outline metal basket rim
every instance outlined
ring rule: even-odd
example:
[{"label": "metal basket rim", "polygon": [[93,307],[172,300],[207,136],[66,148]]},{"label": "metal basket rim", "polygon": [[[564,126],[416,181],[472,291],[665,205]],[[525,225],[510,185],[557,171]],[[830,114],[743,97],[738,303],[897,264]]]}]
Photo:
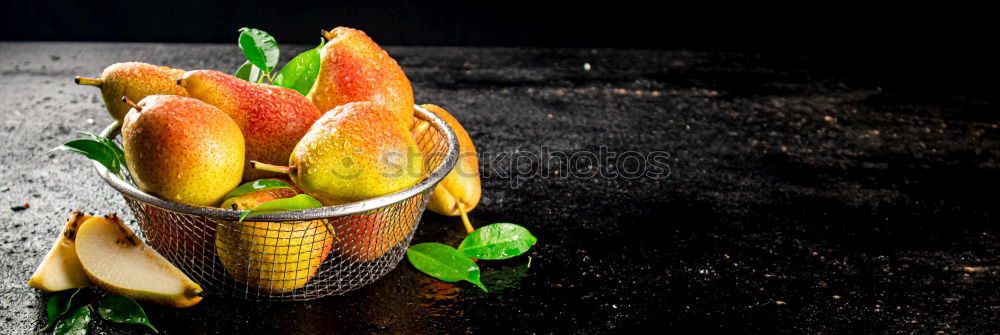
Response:
[{"label": "metal basket rim", "polygon": [[[459,155],[459,145],[456,135],[449,125],[440,117],[418,105],[414,105],[416,118],[430,122],[431,126],[443,134],[449,145],[447,153],[441,163],[421,181],[411,187],[389,194],[369,199],[340,205],[316,208],[305,210],[259,215],[253,216],[253,221],[273,222],[299,220],[316,220],[361,213],[391,205],[412,197],[436,186],[452,169],[456,163]],[[99,162],[94,161],[93,165],[102,179],[119,192],[126,196],[143,203],[169,211],[215,219],[234,221],[239,219],[241,211],[208,207],[197,207],[170,201],[142,191],[131,183],[112,173]],[[118,134],[122,123],[114,122],[103,130],[99,136],[114,139]]]}]

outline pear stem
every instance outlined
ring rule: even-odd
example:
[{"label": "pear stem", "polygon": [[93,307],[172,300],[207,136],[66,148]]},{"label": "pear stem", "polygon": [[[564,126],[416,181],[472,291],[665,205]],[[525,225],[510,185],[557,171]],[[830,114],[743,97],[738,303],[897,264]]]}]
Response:
[{"label": "pear stem", "polygon": [[251,168],[266,171],[287,174],[292,174],[296,172],[296,167],[292,166],[281,166],[264,163],[259,162],[252,160],[249,162]]},{"label": "pear stem", "polygon": [[122,102],[127,104],[129,105],[136,110],[140,112],[142,111],[142,108],[139,106],[133,101],[127,97],[123,96],[122,98]]},{"label": "pear stem", "polygon": [[76,76],[74,80],[76,84],[80,85],[84,85],[95,86],[100,87],[103,81],[103,80],[95,78],[90,78],[78,76]]},{"label": "pear stem", "polygon": [[328,40],[332,40],[335,37],[331,31],[323,30],[321,30],[321,36],[322,36]]},{"label": "pear stem", "polygon": [[464,226],[468,234],[472,234],[475,230],[470,221],[467,215],[466,211],[460,202],[456,202],[456,204],[459,209],[460,215]]}]

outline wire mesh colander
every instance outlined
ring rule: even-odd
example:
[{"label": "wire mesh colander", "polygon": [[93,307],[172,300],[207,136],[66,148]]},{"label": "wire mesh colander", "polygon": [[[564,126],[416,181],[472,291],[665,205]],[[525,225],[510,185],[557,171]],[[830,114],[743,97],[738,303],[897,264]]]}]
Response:
[{"label": "wire mesh colander", "polygon": [[[185,205],[160,198],[139,190],[133,183],[123,167],[123,177],[112,173],[98,163],[94,164],[101,177],[122,195],[134,215],[139,234],[150,245],[201,286],[208,295],[227,296],[262,301],[306,300],[345,293],[373,282],[394,268],[402,258],[435,186],[453,168],[458,156],[458,143],[453,132],[444,120],[416,105],[415,122],[427,121],[430,126],[415,139],[422,152],[426,178],[409,188],[390,194],[358,202],[299,211],[260,215],[238,223],[239,211]],[[120,128],[116,122],[105,129],[100,135],[118,141]]]}]

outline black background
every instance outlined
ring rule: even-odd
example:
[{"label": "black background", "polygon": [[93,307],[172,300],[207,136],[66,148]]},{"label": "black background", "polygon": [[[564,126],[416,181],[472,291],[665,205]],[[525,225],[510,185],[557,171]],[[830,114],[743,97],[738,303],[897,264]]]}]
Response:
[{"label": "black background", "polygon": [[983,6],[895,5],[845,2],[841,1],[758,5],[715,3],[632,2],[460,1],[276,1],[272,0],[210,1],[22,1],[8,4],[3,14],[3,40],[236,43],[238,28],[246,26],[262,29],[274,35],[279,43],[318,43],[320,30],[342,25],[363,29],[381,45],[629,48],[740,52],[773,55],[819,57],[848,72],[875,72],[903,80],[929,77],[942,83],[942,88],[957,87],[966,94],[990,95],[995,91],[996,51],[995,24],[991,24],[990,10]]},{"label": "black background", "polygon": [[915,57],[958,53],[979,58],[975,53],[990,50],[995,43],[989,10],[985,7],[852,4],[844,1],[801,4],[736,5],[723,3],[613,2],[479,1],[279,1],[275,0],[205,1],[22,1],[9,3],[4,13],[4,39],[15,40],[185,42],[235,42],[238,27],[249,26],[266,30],[283,43],[312,43],[319,39],[319,30],[342,25],[363,29],[384,45],[524,46],[735,50],[878,55],[887,52],[912,52]]}]

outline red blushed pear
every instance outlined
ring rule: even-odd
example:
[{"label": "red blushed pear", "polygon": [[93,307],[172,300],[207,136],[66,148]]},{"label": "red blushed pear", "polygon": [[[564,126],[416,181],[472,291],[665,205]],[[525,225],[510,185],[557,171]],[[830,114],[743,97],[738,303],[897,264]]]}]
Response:
[{"label": "red blushed pear", "polygon": [[245,143],[239,127],[230,117],[215,107],[197,99],[170,95],[150,95],[137,104],[124,98],[133,108],[125,117],[121,132],[127,167],[137,187],[142,190],[173,201],[195,206],[214,206],[220,203],[228,192],[239,184],[243,171]]},{"label": "red blushed pear", "polygon": [[406,128],[413,122],[414,108],[414,100],[411,84],[402,69],[391,56],[362,31],[345,27],[338,27],[330,31],[323,31],[323,37],[329,40],[320,51],[321,63],[317,78],[308,96],[319,110],[328,111],[337,106],[352,102],[369,101],[382,106],[397,118]]},{"label": "red blushed pear", "polygon": [[[205,102],[218,108],[227,114],[239,125],[246,143],[246,159],[271,164],[285,164],[299,140],[321,115],[320,111],[306,97],[294,90],[277,86],[252,83],[218,71],[208,70],[188,71],[177,83],[186,89],[190,96]],[[243,174],[243,180],[247,181],[278,176],[281,174],[252,169],[247,164]]]},{"label": "red blushed pear", "polygon": [[326,205],[335,205],[363,200],[395,192],[414,185],[423,178],[423,159],[407,128],[403,127],[388,110],[381,106],[368,102],[357,102],[339,106],[328,112],[315,123],[296,145],[288,161],[289,166],[280,166],[253,161],[251,167],[274,172],[287,173],[295,184],[308,194]]}]

